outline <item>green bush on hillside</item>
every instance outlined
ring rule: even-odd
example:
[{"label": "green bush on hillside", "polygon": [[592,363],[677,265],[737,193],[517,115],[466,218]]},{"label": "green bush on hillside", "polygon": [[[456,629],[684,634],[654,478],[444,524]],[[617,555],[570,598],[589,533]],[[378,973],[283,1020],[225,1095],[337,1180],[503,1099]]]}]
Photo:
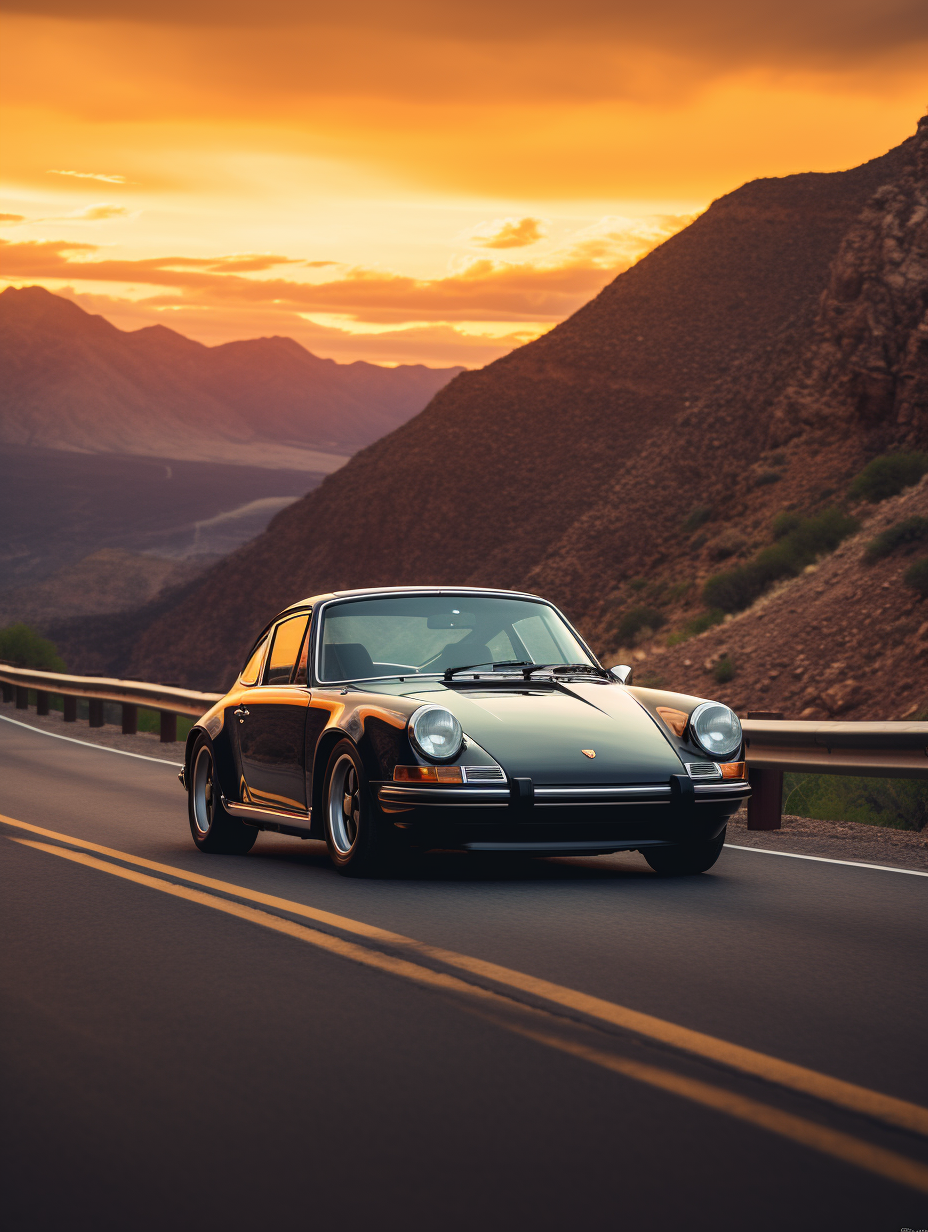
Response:
[{"label": "green bush on hillside", "polygon": [[906,586],[914,590],[923,598],[928,598],[928,557],[922,557],[907,569],[903,577],[903,581]]},{"label": "green bush on hillside", "polygon": [[928,538],[928,517],[913,516],[889,527],[868,544],[865,554],[865,562],[870,563],[883,558],[900,549],[909,549]]},{"label": "green bush on hillside", "polygon": [[710,628],[723,622],[725,613],[718,609],[711,609],[700,614],[686,622],[682,629],[668,635],[666,644],[673,646],[705,632]]},{"label": "green bush on hillside", "polygon": [[749,606],[768,588],[782,578],[796,575],[819,556],[834,550],[843,539],[858,528],[859,523],[836,508],[830,508],[817,515],[789,523],[789,530],[781,524],[782,535],[747,564],[711,576],[704,585],[703,596],[707,606],[727,612],[739,611]]},{"label": "green bush on hillside", "polygon": [[735,675],[735,666],[733,661],[730,656],[726,654],[716,663],[713,673],[716,682],[722,684],[731,681]]},{"label": "green bush on hillside", "polygon": [[861,499],[875,503],[897,494],[905,488],[918,482],[928,470],[928,453],[914,451],[887,454],[874,458],[853,480],[848,491],[851,498],[857,500]]},{"label": "green bush on hillside", "polygon": [[665,616],[659,611],[649,606],[636,606],[625,613],[619,620],[616,627],[616,632],[621,645],[632,645],[640,633],[646,630],[655,631],[665,623]]},{"label": "green bush on hillside", "polygon": [[783,813],[824,820],[847,821],[899,829],[921,831],[928,821],[928,781],[829,775],[807,775],[789,772],[784,775]]},{"label": "green bush on hillside", "polygon": [[57,651],[57,647],[50,641],[42,637],[26,624],[17,623],[0,630],[0,661],[4,661],[18,667],[55,672],[64,672],[65,666]]},{"label": "green bush on hillside", "polygon": [[690,512],[682,525],[683,532],[688,534],[693,532],[705,523],[711,516],[711,510],[703,506],[695,506]]}]

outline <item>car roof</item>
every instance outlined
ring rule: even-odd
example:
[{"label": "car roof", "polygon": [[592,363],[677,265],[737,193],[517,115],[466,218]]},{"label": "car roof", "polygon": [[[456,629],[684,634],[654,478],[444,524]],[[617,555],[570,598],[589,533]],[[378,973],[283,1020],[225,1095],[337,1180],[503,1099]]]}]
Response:
[{"label": "car roof", "polygon": [[520,592],[507,589],[463,586],[433,585],[431,586],[394,586],[363,588],[336,591],[308,597],[293,604],[280,613],[281,616],[288,612],[314,607],[319,603],[333,599],[414,594],[459,594],[464,593],[478,595],[519,597],[538,600],[542,597],[526,592]]}]

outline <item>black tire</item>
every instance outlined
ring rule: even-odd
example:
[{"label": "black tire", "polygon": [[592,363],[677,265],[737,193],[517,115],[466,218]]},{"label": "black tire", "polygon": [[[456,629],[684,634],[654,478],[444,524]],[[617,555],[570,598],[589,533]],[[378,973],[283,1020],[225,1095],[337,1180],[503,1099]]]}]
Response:
[{"label": "black tire", "polygon": [[347,876],[363,876],[379,871],[384,865],[388,856],[386,824],[372,796],[359,754],[351,741],[344,739],[339,742],[331,752],[326,770],[323,801],[326,842],[330,858],[337,871]]},{"label": "black tire", "polygon": [[698,874],[706,871],[714,865],[721,853],[727,832],[723,830],[719,836],[712,841],[642,849],[642,853],[652,869],[661,876],[680,876]]},{"label": "black tire", "polygon": [[188,797],[188,817],[194,844],[204,853],[245,854],[254,846],[258,833],[257,828],[246,825],[226,812],[221,803],[221,793],[216,773],[213,749],[208,737],[202,735],[196,742],[190,761]]}]

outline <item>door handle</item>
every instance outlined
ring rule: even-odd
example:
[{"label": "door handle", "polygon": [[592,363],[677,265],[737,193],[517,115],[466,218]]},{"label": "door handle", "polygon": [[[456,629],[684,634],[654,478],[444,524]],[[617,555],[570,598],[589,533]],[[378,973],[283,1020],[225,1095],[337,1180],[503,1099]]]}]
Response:
[{"label": "door handle", "polygon": [[241,723],[250,713],[247,708],[241,707],[233,711],[234,716],[238,718]]}]

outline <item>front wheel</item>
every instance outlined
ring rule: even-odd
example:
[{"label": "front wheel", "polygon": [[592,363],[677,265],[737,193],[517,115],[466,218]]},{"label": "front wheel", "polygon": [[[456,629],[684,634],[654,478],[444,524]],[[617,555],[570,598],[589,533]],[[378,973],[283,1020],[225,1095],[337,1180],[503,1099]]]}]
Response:
[{"label": "front wheel", "polygon": [[188,792],[188,818],[194,843],[200,850],[208,853],[245,854],[253,847],[258,834],[258,829],[246,825],[226,812],[222,804],[221,792],[216,773],[213,751],[208,738],[202,737],[195,746],[191,760],[190,786]]},{"label": "front wheel", "polygon": [[657,874],[664,876],[679,876],[696,874],[705,872],[715,864],[721,852],[727,832],[723,830],[717,838],[707,842],[701,842],[643,849],[642,853],[650,866]]},{"label": "front wheel", "polygon": [[326,773],[325,800],[325,829],[328,851],[335,868],[344,875],[364,875],[375,871],[383,865],[385,854],[385,837],[382,826],[376,825],[379,818],[370,794],[366,776],[357,751],[349,740],[341,740],[331,753]]}]

